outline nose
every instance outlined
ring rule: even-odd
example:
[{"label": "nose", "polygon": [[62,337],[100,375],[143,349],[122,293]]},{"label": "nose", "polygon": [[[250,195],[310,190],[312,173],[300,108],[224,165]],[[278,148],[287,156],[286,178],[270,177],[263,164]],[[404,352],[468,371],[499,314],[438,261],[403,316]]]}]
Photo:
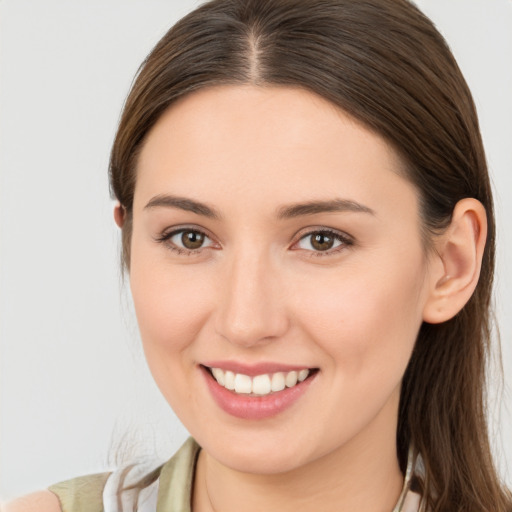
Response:
[{"label": "nose", "polygon": [[286,312],[285,295],[277,269],[272,267],[268,259],[261,255],[253,254],[252,255],[235,257],[227,266],[220,280],[219,301],[216,307],[216,332],[232,344],[248,348],[263,345],[276,340],[286,332],[289,324]]}]

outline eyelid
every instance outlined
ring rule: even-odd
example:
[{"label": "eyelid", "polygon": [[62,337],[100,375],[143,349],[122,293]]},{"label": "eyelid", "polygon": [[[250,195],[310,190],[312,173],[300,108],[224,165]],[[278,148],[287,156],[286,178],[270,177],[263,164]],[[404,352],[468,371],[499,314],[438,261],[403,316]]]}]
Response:
[{"label": "eyelid", "polygon": [[[195,226],[186,225],[184,226],[174,226],[171,228],[165,230],[154,238],[156,242],[164,244],[169,249],[179,254],[193,255],[197,255],[205,249],[209,248],[215,245],[214,238],[205,230]],[[177,245],[170,240],[175,236],[186,231],[198,233],[210,240],[212,244],[195,249],[188,249]]]},{"label": "eyelid", "polygon": [[310,257],[315,257],[332,256],[354,245],[355,242],[352,236],[351,236],[346,233],[327,227],[317,226],[319,227],[310,227],[303,230],[296,236],[296,240],[292,246],[292,248],[298,244],[303,239],[318,233],[327,233],[337,240],[341,242],[341,244],[334,248],[323,251],[304,249],[300,248],[291,250],[302,250],[308,252]]}]

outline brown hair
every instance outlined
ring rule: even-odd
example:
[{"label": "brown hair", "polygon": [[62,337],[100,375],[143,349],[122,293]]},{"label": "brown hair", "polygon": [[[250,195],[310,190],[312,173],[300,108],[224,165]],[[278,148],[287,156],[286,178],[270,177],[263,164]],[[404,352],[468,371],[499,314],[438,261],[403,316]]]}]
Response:
[{"label": "brown hair", "polygon": [[324,97],[386,139],[404,159],[405,175],[419,190],[425,241],[448,226],[456,202],[468,196],[480,200],[487,211],[488,233],[480,277],[475,293],[459,314],[439,326],[423,323],[402,384],[397,441],[398,459],[404,471],[410,443],[422,454],[426,474],[421,484],[428,507],[433,511],[512,511],[512,498],[501,484],[492,460],[486,423],[485,372],[490,349],[491,299],[495,252],[495,225],[491,190],[474,102],[466,83],[448,47],[430,20],[406,0],[211,0],[180,20],[159,42],[143,63],[126,102],[111,155],[110,172],[112,192],[126,210],[126,222],[123,228],[123,259],[129,268],[132,208],[138,155],[151,128],[166,109],[177,99],[204,87],[223,84],[242,84],[298,86]]}]

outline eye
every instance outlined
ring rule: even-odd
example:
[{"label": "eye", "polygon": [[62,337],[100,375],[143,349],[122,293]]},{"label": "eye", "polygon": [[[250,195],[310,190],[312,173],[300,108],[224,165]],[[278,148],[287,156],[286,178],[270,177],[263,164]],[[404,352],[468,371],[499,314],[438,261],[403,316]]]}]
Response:
[{"label": "eye", "polygon": [[203,232],[196,229],[186,228],[168,232],[157,238],[157,241],[165,244],[170,249],[180,254],[194,254],[200,252],[202,249],[213,245],[212,240]]},{"label": "eye", "polygon": [[296,245],[297,248],[312,251],[315,256],[326,256],[337,252],[349,246],[353,245],[353,241],[347,236],[335,231],[324,229],[310,232],[300,238]]}]

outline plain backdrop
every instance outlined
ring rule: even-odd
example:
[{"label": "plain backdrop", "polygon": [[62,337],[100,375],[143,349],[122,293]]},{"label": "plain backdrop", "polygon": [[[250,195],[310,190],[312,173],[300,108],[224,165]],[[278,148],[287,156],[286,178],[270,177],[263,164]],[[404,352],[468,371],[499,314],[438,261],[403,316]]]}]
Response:
[{"label": "plain backdrop", "polygon": [[[176,20],[200,3],[192,0],[0,0],[0,461],[0,496],[6,499],[71,477],[104,470],[115,464],[114,455],[139,456],[169,457],[187,435],[151,380],[144,360],[126,283],[121,283],[119,265],[119,235],[112,220],[113,203],[108,195],[107,170],[108,157],[121,107],[138,66],[155,43]],[[499,249],[496,295],[496,309],[501,331],[506,380],[501,407],[491,406],[492,430],[503,476],[512,485],[512,265],[512,64],[512,2],[508,0],[424,0],[419,3],[448,40],[475,96],[496,195]]]}]

